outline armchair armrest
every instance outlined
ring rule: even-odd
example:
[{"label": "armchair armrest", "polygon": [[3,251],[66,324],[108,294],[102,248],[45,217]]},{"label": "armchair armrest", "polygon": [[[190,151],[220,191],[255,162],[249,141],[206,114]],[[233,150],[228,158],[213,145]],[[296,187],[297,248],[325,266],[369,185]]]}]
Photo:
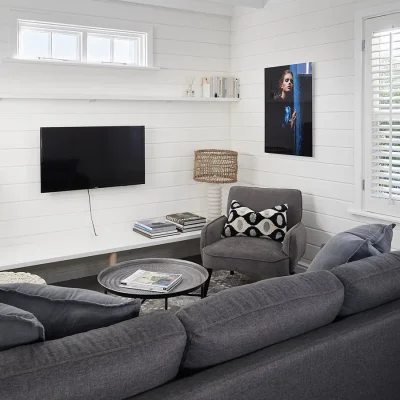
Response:
[{"label": "armchair armrest", "polygon": [[224,226],[227,221],[227,216],[222,216],[212,221],[205,226],[204,226],[201,232],[201,236],[200,247],[201,251],[205,247],[218,241],[221,239],[221,235],[223,231]]},{"label": "armchair armrest", "polygon": [[298,262],[305,253],[306,245],[306,230],[304,225],[301,221],[288,231],[284,239],[282,248],[284,253],[289,256],[290,260],[290,272],[293,273],[296,266]]},{"label": "armchair armrest", "polygon": [[160,312],[142,316],[104,328],[98,329],[51,341],[17,347],[0,353],[0,399],[29,400],[49,399],[54,400],[86,400],[109,399],[121,400],[156,387],[174,378],[177,373],[186,343],[186,333],[181,323],[171,312]]}]

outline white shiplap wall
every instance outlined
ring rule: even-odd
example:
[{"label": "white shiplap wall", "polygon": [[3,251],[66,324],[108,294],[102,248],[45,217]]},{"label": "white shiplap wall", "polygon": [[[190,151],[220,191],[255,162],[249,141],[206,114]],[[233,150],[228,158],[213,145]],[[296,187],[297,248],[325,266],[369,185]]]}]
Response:
[{"label": "white shiplap wall", "polygon": [[[49,194],[40,194],[39,132],[40,126],[129,125],[146,125],[146,186],[100,189],[92,191],[94,219],[99,233],[107,229],[130,230],[135,219],[149,217],[162,216],[168,213],[189,210],[204,213],[206,208],[206,186],[195,183],[192,178],[193,151],[200,148],[229,148],[229,104],[196,103],[149,101],[115,101],[4,99],[0,101],[0,246],[43,240],[52,237],[65,238],[72,234],[84,237],[92,234],[87,193],[83,191]],[[125,96],[182,96],[186,85],[186,76],[196,76],[196,90],[200,90],[200,77],[228,73],[230,59],[230,22],[229,18],[152,7],[117,4],[86,0],[73,0],[66,2],[46,0],[0,0],[0,48],[1,58],[9,56],[13,32],[8,10],[13,7],[12,15],[20,13],[25,18],[66,21],[78,24],[83,21],[94,26],[105,25],[119,29],[135,29],[135,23],[145,23],[154,27],[154,66],[161,67],[161,71],[141,71],[126,69],[0,63],[0,97],[10,94],[31,95],[67,95],[76,94],[90,98],[102,95]]]},{"label": "white shiplap wall", "polygon": [[[244,13],[239,9],[232,22],[232,73],[241,78],[242,102],[232,105],[231,116],[231,136],[233,149],[240,151],[240,179],[250,185],[297,188],[304,192],[304,222],[307,228],[308,242],[304,262],[308,262],[314,258],[321,245],[336,233],[370,221],[350,214],[347,209],[352,208],[354,199],[354,162],[353,158],[354,110],[354,75],[363,71],[354,71],[354,20],[356,11],[382,4],[383,0],[289,0],[275,1],[271,0],[264,9]],[[305,158],[268,154],[264,154],[264,68],[310,61],[314,62],[314,158]],[[400,249],[400,236],[396,230],[393,246]]]}]

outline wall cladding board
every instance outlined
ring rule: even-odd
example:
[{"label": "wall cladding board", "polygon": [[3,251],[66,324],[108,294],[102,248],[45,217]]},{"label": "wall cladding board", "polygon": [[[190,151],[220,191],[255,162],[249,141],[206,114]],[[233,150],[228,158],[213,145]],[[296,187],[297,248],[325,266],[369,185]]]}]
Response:
[{"label": "wall cladding board", "polygon": [[[380,0],[293,0],[285,3],[277,2],[268,2],[264,10],[234,16],[232,23],[232,73],[242,79],[242,103],[232,105],[231,126],[232,149],[241,149],[240,166],[240,179],[250,185],[295,188],[302,190],[304,195],[304,222],[307,228],[308,242],[303,262],[307,264],[314,258],[320,247],[336,233],[370,221],[347,212],[353,206],[354,192],[353,148],[354,125],[354,20],[356,11],[382,4]],[[314,158],[308,159],[295,157],[264,154],[264,68],[301,62],[314,62]],[[400,248],[400,236],[396,229],[393,244],[394,248]]]},{"label": "wall cladding board", "polygon": [[[225,148],[230,146],[230,123],[229,104],[193,103],[154,101],[130,101],[38,100],[21,98],[0,100],[0,247],[45,240],[49,238],[64,240],[70,235],[84,238],[93,235],[90,218],[88,197],[85,191],[45,194],[40,194],[40,149],[39,130],[41,126],[146,125],[146,185],[91,190],[93,215],[98,233],[112,229],[129,231],[137,218],[160,217],[169,213],[189,210],[204,214],[206,209],[206,185],[195,183],[192,178],[194,150],[202,148]],[[120,96],[173,97],[183,96],[188,76],[195,77],[195,88],[199,94],[201,77],[216,74],[229,74],[230,52],[230,22],[228,18],[152,7],[94,2],[89,0],[64,2],[37,0],[34,5],[28,0],[0,0],[1,32],[5,32],[0,49],[7,49],[8,39],[13,34],[12,25],[6,17],[8,8],[20,9],[26,15],[59,18],[72,24],[84,18],[120,29],[134,28],[136,23],[150,24],[154,31],[154,65],[163,69],[159,71],[142,71],[117,68],[95,68],[75,66],[0,63],[0,93],[20,96],[69,94],[87,96],[94,99],[101,94]]]}]

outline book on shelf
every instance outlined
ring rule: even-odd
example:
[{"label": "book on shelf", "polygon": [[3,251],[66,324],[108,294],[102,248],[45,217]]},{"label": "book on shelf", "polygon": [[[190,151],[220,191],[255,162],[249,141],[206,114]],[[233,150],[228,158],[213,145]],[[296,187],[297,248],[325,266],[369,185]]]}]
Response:
[{"label": "book on shelf", "polygon": [[148,271],[139,269],[135,272],[120,282],[120,287],[130,288],[135,289],[152,291],[161,293],[168,292],[179,284],[182,280],[182,274],[177,274],[158,272]]},{"label": "book on shelf", "polygon": [[154,233],[150,233],[142,229],[138,228],[135,226],[133,229],[134,231],[143,235],[149,238],[153,239],[158,238],[171,236],[175,235],[179,235],[181,232],[180,233],[175,226],[175,231],[164,232]]},{"label": "book on shelf", "polygon": [[207,82],[205,88],[203,87],[203,92],[207,88],[211,94],[203,97],[222,98],[240,98],[240,82],[239,78],[229,77],[213,76],[209,77],[203,78],[203,84],[204,86],[204,82]]},{"label": "book on shelf", "polygon": [[158,233],[174,231],[176,230],[176,228],[171,222],[163,220],[157,219],[146,219],[142,220],[139,220],[135,222],[135,227],[139,229],[143,230],[149,233]]},{"label": "book on shelf", "polygon": [[184,212],[180,213],[170,214],[166,216],[167,221],[169,221],[177,225],[181,225],[182,227],[192,225],[196,225],[205,224],[206,222],[206,218],[190,212]]},{"label": "book on shelf", "polygon": [[205,224],[201,225],[203,226],[197,226],[193,227],[189,226],[189,227],[178,228],[178,231],[182,233],[185,233],[197,231],[201,231]]}]

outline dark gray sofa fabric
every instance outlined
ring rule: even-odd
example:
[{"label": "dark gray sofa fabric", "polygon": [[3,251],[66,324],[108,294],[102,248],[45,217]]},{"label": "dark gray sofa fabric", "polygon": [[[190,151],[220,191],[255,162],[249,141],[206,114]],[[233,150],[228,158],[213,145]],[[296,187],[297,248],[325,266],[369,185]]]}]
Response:
[{"label": "dark gray sofa fabric", "polygon": [[35,343],[40,341],[44,341],[45,335],[43,326],[34,315],[24,310],[4,304],[0,304],[0,351],[6,350],[21,345]]},{"label": "dark gray sofa fabric", "polygon": [[47,340],[55,339],[111,325],[138,316],[140,308],[140,301],[111,296],[88,290],[23,283],[21,284],[12,284],[0,285],[0,302],[25,310],[33,314],[44,326]]},{"label": "dark gray sofa fabric", "polygon": [[321,270],[331,270],[340,265],[373,256],[376,256],[382,253],[390,251],[393,233],[394,224],[385,225],[381,224],[370,224],[356,227],[348,231],[339,233],[329,240],[316,256],[308,268],[308,272],[313,272]]},{"label": "dark gray sofa fabric", "polygon": [[392,252],[346,264],[335,268],[331,271],[343,284],[345,288],[344,302],[341,310],[338,315],[343,317],[363,311],[386,303],[400,298],[400,252]]},{"label": "dark gray sofa fabric", "polygon": [[343,303],[343,284],[332,274],[325,271],[315,273],[294,275],[289,277],[271,279],[221,292],[216,295],[183,308],[176,314],[184,326],[188,336],[187,344],[182,362],[183,367],[189,369],[198,369],[218,364],[244,355],[275,343],[280,342],[330,323],[334,320]]},{"label": "dark gray sofa fabric", "polygon": [[186,334],[183,327],[177,318],[169,312],[157,312],[107,327],[53,341],[20,347],[0,353],[0,399],[25,400],[100,400],[123,399],[163,384],[176,376],[186,342]]},{"label": "dark gray sofa fabric", "polygon": [[400,396],[400,342],[399,338],[400,324],[400,300],[369,310],[248,355],[214,367],[196,374],[134,397],[130,400],[262,400],[266,399],[277,400],[398,400]]}]

